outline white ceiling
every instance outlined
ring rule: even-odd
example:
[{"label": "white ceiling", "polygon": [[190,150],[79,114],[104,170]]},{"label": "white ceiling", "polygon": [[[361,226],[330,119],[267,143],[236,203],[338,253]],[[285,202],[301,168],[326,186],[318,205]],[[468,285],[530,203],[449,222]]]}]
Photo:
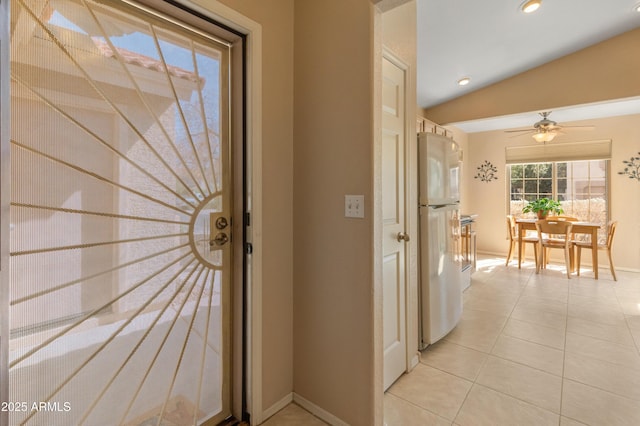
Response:
[{"label": "white ceiling", "polygon": [[[544,0],[539,10],[531,14],[524,14],[519,10],[523,0],[417,0],[418,30],[417,100],[420,107],[430,107],[481,88],[640,26],[640,14],[634,10],[640,0]],[[552,119],[560,122],[640,112],[640,99],[625,100],[610,109],[598,104],[594,110],[585,105],[574,112],[567,108],[554,111]],[[529,114],[482,120],[478,123],[456,123],[462,130],[470,132],[529,126],[539,119],[536,112]],[[469,76],[472,83],[463,87],[457,85],[458,79]]]}]

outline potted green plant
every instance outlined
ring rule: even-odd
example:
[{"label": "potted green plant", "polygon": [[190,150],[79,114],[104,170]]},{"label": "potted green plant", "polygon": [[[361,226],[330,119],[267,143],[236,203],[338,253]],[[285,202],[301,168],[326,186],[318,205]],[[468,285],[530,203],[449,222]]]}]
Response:
[{"label": "potted green plant", "polygon": [[547,198],[541,198],[530,202],[523,208],[523,213],[527,213],[531,212],[536,213],[539,219],[543,219],[547,216],[550,211],[559,214],[565,213],[564,212],[559,201]]}]

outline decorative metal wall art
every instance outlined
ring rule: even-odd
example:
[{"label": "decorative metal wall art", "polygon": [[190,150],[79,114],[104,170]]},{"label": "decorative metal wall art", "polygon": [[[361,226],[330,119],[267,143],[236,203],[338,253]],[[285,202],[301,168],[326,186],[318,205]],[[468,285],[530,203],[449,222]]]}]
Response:
[{"label": "decorative metal wall art", "polygon": [[477,174],[473,178],[479,179],[484,182],[490,182],[498,179],[497,174],[497,169],[493,164],[486,160],[481,165],[477,167]]},{"label": "decorative metal wall art", "polygon": [[632,157],[628,160],[622,160],[625,166],[623,171],[618,172],[618,174],[623,175],[627,175],[631,179],[635,179],[640,181],[640,152],[638,152],[638,156]]}]

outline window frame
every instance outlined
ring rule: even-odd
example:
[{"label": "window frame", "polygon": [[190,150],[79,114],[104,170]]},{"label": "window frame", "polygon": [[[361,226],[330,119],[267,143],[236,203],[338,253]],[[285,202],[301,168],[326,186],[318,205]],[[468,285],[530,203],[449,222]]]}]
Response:
[{"label": "window frame", "polygon": [[[605,186],[604,184],[605,217],[604,224],[609,223],[611,216],[611,161],[608,157],[597,160],[572,160],[546,161],[515,163],[506,163],[505,180],[507,194],[506,201],[506,215],[514,215],[517,217],[523,217],[521,213],[512,211],[512,205],[513,201],[522,202],[522,208],[525,204],[527,192],[523,192],[520,200],[512,199],[512,166],[519,166],[546,164],[550,164],[552,169],[551,176],[551,199],[558,200],[558,167],[559,163],[565,163],[569,166],[572,163],[577,163],[597,161],[603,161],[605,166],[604,172]],[[592,169],[592,164],[589,164],[588,173],[589,188],[591,189]],[[564,200],[560,202],[568,201],[573,203],[575,200],[575,192],[569,200]],[[533,178],[526,178],[523,170],[522,178],[524,182],[527,179],[533,180]],[[591,206],[589,206],[588,212],[590,218],[594,216],[591,211]],[[538,183],[538,196],[548,195],[548,193],[540,193]],[[567,182],[570,182],[569,173],[567,173]],[[540,176],[538,175],[535,179],[539,182]],[[523,190],[525,189],[523,182]]]}]

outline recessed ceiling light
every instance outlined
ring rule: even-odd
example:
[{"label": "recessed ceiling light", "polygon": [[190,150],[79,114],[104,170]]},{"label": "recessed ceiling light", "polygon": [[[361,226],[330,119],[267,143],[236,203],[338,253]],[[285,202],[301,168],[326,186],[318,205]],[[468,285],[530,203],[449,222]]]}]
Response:
[{"label": "recessed ceiling light", "polygon": [[635,6],[634,7],[634,11],[639,12],[640,14],[640,3]]},{"label": "recessed ceiling light", "polygon": [[470,83],[470,78],[468,77],[464,77],[457,81],[458,85],[463,86],[464,86]]},{"label": "recessed ceiling light", "polygon": [[525,13],[531,13],[535,11],[541,6],[542,0],[526,0],[521,6],[521,10]]}]

